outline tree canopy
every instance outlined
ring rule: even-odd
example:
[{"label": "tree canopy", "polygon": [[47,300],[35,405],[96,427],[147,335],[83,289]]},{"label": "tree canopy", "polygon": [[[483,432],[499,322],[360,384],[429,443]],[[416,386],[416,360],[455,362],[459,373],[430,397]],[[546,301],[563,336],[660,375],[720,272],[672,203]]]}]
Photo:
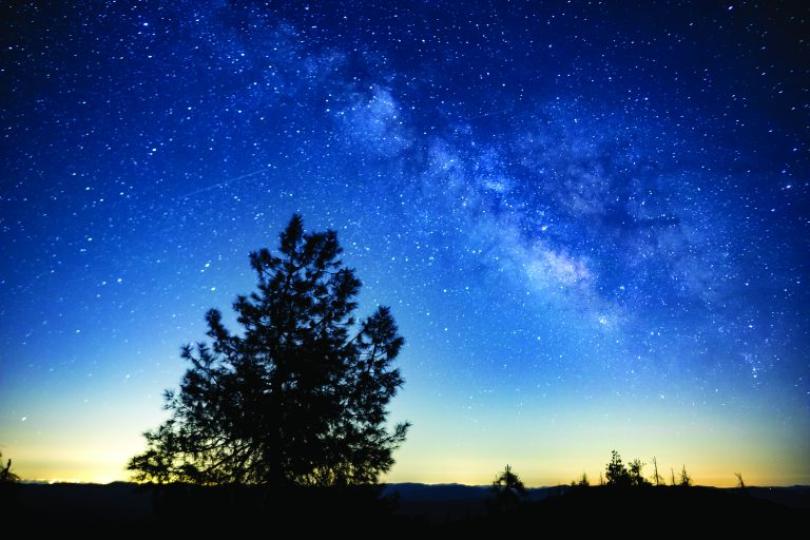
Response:
[{"label": "tree canopy", "polygon": [[265,249],[250,253],[250,263],[258,278],[257,291],[237,297],[233,305],[241,333],[228,331],[219,310],[211,309],[206,314],[210,344],[203,342],[182,347],[181,357],[190,363],[178,391],[166,391],[165,406],[171,417],[156,429],[145,433],[148,449],[131,459],[128,467],[136,480],[161,482],[180,481],[204,484],[247,483],[278,485],[352,485],[373,483],[394,464],[392,451],[404,441],[409,426],[408,422],[387,426],[388,403],[404,383],[398,369],[391,367],[404,342],[388,307],[379,307],[370,317],[357,321],[355,314],[361,282],[339,257],[342,251],[334,231],[305,233],[302,218],[295,214],[281,235],[278,256]]}]

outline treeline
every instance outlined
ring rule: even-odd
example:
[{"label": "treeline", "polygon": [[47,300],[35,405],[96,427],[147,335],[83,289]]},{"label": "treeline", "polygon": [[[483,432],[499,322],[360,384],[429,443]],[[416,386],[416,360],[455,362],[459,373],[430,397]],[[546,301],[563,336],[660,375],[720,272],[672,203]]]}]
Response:
[{"label": "treeline", "polygon": [[[648,478],[644,476],[643,469],[647,464],[637,458],[627,463],[623,461],[620,455],[616,450],[612,450],[610,460],[606,465],[604,472],[600,472],[597,485],[621,488],[629,488],[661,486],[691,487],[694,483],[684,464],[678,474],[671,467],[668,481],[660,474],[656,458],[652,459],[652,476]],[[507,465],[504,471],[499,474],[492,484],[493,499],[497,506],[505,507],[511,506],[526,496],[528,492],[517,474]],[[592,486],[587,474],[583,473],[581,477],[574,480],[567,486],[571,488],[587,488]],[[735,473],[738,488],[746,488],[745,484],[741,473]]]},{"label": "treeline", "polygon": [[[604,474],[600,473],[598,484],[619,487],[626,487],[661,486],[665,485],[689,487],[693,484],[692,479],[684,464],[677,478],[674,469],[670,469],[670,478],[668,483],[659,472],[656,457],[652,458],[653,474],[650,480],[643,475],[643,469],[647,464],[637,458],[625,464],[617,450],[612,450],[610,460],[606,465]],[[590,483],[585,472],[581,477],[571,482],[571,487],[589,487]],[[741,476],[737,475],[741,482]]]}]

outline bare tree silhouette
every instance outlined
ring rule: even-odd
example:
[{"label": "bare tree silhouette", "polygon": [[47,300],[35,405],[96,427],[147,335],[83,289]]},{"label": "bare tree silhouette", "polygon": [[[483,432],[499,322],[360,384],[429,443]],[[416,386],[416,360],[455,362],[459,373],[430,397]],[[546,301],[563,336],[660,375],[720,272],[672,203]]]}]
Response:
[{"label": "bare tree silhouette", "polygon": [[656,486],[659,486],[664,483],[664,479],[659,475],[657,464],[657,460],[655,456],[654,456],[652,460],[652,461],[654,468],[654,474],[653,481]]}]

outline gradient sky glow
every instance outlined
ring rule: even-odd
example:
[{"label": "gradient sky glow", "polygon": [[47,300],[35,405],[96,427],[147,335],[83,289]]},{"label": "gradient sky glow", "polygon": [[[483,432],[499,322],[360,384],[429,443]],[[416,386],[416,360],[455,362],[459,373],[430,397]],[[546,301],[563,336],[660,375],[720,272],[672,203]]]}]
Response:
[{"label": "gradient sky glow", "polygon": [[810,484],[810,59],[808,7],[772,2],[585,2],[339,2],[192,1],[15,3],[2,9],[0,40],[0,449],[23,478],[104,481],[126,478],[125,462],[145,445],[140,433],[162,421],[162,390],[176,386],[185,368],[178,347],[204,337],[204,312],[212,306],[229,313],[231,300],[255,286],[247,253],[263,246],[276,249],[278,233],[297,210],[310,230],[337,229],[347,262],[363,281],[361,313],[389,304],[407,342],[398,362],[407,383],[392,404],[391,417],[414,423],[387,481],[489,483],[506,462],[531,486],[567,482],[585,472],[596,479],[613,448],[649,463],[654,455],[666,477],[684,463],[698,484],[731,485],[740,471],[748,484]]}]

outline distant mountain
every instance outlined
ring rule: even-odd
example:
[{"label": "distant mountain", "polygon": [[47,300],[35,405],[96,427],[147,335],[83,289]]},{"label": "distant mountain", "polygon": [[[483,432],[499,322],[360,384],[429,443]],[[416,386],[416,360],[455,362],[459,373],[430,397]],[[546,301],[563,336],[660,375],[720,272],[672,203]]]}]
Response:
[{"label": "distant mountain", "polygon": [[310,527],[332,527],[337,519],[350,529],[358,518],[418,532],[431,527],[445,527],[447,532],[474,534],[487,530],[498,531],[503,526],[518,528],[538,523],[578,523],[584,515],[593,523],[623,515],[631,508],[639,520],[662,515],[689,516],[697,522],[731,523],[789,523],[810,511],[810,486],[768,488],[724,489],[705,487],[681,488],[677,487],[616,489],[606,487],[576,488],[561,486],[528,489],[528,501],[506,517],[490,505],[490,487],[455,484],[400,483],[383,485],[382,493],[394,501],[379,500],[359,492],[312,490],[284,493],[284,499],[268,499],[266,490],[255,486],[204,487],[176,484],[153,490],[150,486],[117,482],[109,484],[37,484],[23,483],[0,486],[0,508],[22,521],[56,524],[153,527],[163,522],[186,525],[186,518],[193,518],[191,524],[202,527],[211,520],[231,524],[263,523],[276,508],[277,517],[294,521],[299,518]]}]

